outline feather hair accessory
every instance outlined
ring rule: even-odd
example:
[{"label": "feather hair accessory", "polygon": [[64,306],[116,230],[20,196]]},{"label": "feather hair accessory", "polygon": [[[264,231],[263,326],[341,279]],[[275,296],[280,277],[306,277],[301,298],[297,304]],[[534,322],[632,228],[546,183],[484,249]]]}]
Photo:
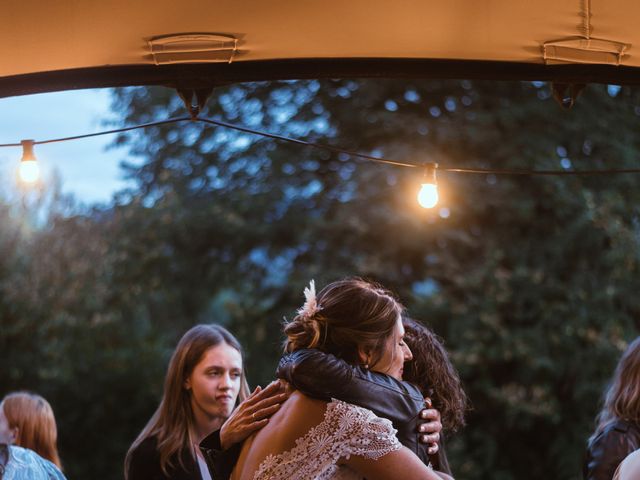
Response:
[{"label": "feather hair accessory", "polygon": [[309,318],[316,314],[322,308],[318,306],[316,296],[315,283],[313,279],[310,282],[309,286],[304,289],[305,302],[303,306],[297,311],[298,314]]}]

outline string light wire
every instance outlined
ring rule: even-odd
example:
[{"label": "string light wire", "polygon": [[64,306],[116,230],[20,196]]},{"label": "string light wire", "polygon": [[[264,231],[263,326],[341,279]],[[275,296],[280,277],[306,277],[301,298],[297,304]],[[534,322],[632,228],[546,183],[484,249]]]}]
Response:
[{"label": "string light wire", "polygon": [[[69,141],[98,136],[121,133],[144,128],[188,121],[202,123],[217,126],[281,141],[347,155],[378,163],[411,168],[424,168],[424,163],[408,163],[382,157],[370,155],[329,145],[297,139],[285,136],[262,131],[218,120],[196,117],[177,117],[164,120],[104,131],[39,141],[34,141],[32,145],[39,145]],[[640,173],[640,168],[587,170],[538,170],[516,169],[463,168],[443,167],[438,167],[438,171],[458,173],[506,175],[527,175],[532,176],[542,175],[547,176],[628,174]],[[22,142],[16,143],[0,144],[0,148],[9,147],[22,147]]]},{"label": "string light wire", "polygon": [[[185,121],[192,119],[189,117],[179,117],[177,118],[172,118],[160,121],[143,124],[111,130],[67,137],[38,141],[34,141],[33,144],[37,145],[70,141],[92,137],[112,134],[150,127]],[[5,147],[18,147],[22,146],[22,143],[13,143],[11,144],[0,144],[0,148]]]}]

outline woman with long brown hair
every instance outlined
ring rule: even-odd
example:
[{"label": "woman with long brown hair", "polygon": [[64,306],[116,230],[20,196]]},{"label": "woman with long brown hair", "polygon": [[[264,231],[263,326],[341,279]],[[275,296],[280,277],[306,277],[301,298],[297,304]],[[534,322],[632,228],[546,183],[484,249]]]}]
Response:
[{"label": "woman with long brown hair", "polygon": [[596,419],[596,430],[589,440],[583,474],[585,480],[611,480],[618,466],[627,455],[640,448],[640,337],[637,337],[628,347],[620,358],[610,384],[605,392],[604,404]]},{"label": "woman with long brown hair", "polygon": [[[220,443],[236,443],[254,430],[262,427],[284,398],[276,394],[278,386],[270,386],[261,391],[259,387],[250,395],[243,365],[242,349],[236,338],[223,327],[212,324],[203,324],[195,326],[185,333],[179,342],[171,358],[165,378],[163,397],[156,411],[130,448],[125,459],[125,479],[130,480],[209,480],[210,474],[198,445],[211,431],[220,430]],[[234,438],[225,442],[223,429],[228,425]]]},{"label": "woman with long brown hair", "polygon": [[49,403],[41,396],[32,392],[20,391],[7,394],[0,403],[10,429],[15,431],[14,445],[32,450],[61,469],[62,465],[57,448],[57,428],[54,413]]},{"label": "woman with long brown hair", "polygon": [[[398,442],[390,421],[379,417],[369,410],[335,399],[328,401],[313,399],[295,391],[264,428],[246,440],[232,475],[233,480],[252,479],[256,480],[339,479],[376,478],[380,480],[403,478],[435,480],[448,477],[437,474],[428,468],[409,450]],[[404,329],[401,318],[403,307],[390,292],[378,285],[359,279],[346,279],[329,284],[316,297],[313,283],[305,291],[306,301],[296,317],[285,326],[287,352],[316,348],[352,364],[386,374],[396,379],[401,378],[404,364],[412,358],[411,351],[404,342]],[[413,416],[417,416],[423,403],[422,395],[416,387],[409,387],[405,392],[409,401],[418,405]]]}]

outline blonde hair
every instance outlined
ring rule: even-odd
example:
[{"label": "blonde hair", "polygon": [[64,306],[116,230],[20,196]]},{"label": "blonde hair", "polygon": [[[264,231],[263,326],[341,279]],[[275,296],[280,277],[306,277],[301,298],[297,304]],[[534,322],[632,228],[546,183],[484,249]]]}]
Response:
[{"label": "blonde hair", "polygon": [[353,364],[359,363],[358,348],[370,352],[370,364],[374,364],[382,357],[387,341],[393,336],[397,322],[404,309],[389,291],[375,283],[358,278],[349,278],[331,283],[323,288],[316,297],[314,287],[305,290],[306,302],[293,320],[285,325],[284,332],[287,336],[285,343],[285,351],[289,352],[305,348],[315,348],[335,355]]},{"label": "blonde hair", "polygon": [[[237,350],[243,358],[241,345],[229,331],[219,325],[209,324],[201,324],[193,327],[182,336],[170,360],[165,379],[162,399],[157,409],[147,424],[128,450],[125,460],[125,478],[128,474],[132,452],[145,440],[150,437],[156,437],[161,469],[165,475],[169,475],[169,469],[175,467],[174,458],[177,457],[179,466],[185,469],[182,454],[186,450],[193,456],[192,441],[191,437],[194,430],[194,416],[191,403],[191,393],[184,387],[184,383],[209,349],[221,344],[226,344]],[[249,394],[249,390],[246,378],[243,360],[239,401],[243,401]]]},{"label": "blonde hair", "polygon": [[41,396],[31,392],[21,391],[7,394],[0,404],[8,421],[10,428],[18,428],[18,433],[15,444],[21,447],[32,450],[42,457],[52,462],[62,470],[62,466],[57,449],[57,427],[53,411],[49,403]]},{"label": "blonde hair", "polygon": [[605,392],[604,404],[596,419],[597,427],[592,439],[610,424],[619,419],[640,423],[640,336],[632,342],[621,356],[610,384]]}]

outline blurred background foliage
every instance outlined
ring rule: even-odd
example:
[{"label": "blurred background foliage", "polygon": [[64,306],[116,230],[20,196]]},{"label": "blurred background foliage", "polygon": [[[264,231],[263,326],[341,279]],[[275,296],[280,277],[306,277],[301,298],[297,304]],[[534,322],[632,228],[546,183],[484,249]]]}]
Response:
[{"label": "blurred background foliage", "polygon": [[[549,177],[439,174],[441,205],[432,211],[421,210],[414,201],[423,172],[377,164],[196,123],[153,127],[121,135],[114,142],[128,147],[130,154],[123,167],[136,186],[118,193],[110,206],[79,209],[52,188],[18,204],[0,199],[0,376],[0,390],[33,389],[50,399],[59,421],[61,455],[69,478],[121,478],[123,455],[158,403],[168,358],[180,335],[197,322],[218,322],[234,332],[246,348],[248,378],[253,386],[270,381],[280,352],[282,319],[291,317],[303,301],[302,290],[312,277],[320,285],[344,276],[357,275],[375,279],[398,293],[413,317],[423,320],[444,338],[473,404],[466,428],[449,439],[448,452],[456,477],[472,480],[578,479],[585,444],[605,385],[622,350],[637,335],[640,316],[639,223],[640,191],[636,175]],[[625,168],[638,167],[640,91],[625,87],[590,85],[572,110],[564,110],[552,99],[549,85],[537,82],[406,81],[374,79],[253,83],[216,88],[203,115],[253,128],[410,162],[436,161],[443,167],[515,168],[543,170]],[[173,90],[159,88],[130,88],[113,91],[113,111],[119,125],[132,125],[184,114],[184,106]]]}]

